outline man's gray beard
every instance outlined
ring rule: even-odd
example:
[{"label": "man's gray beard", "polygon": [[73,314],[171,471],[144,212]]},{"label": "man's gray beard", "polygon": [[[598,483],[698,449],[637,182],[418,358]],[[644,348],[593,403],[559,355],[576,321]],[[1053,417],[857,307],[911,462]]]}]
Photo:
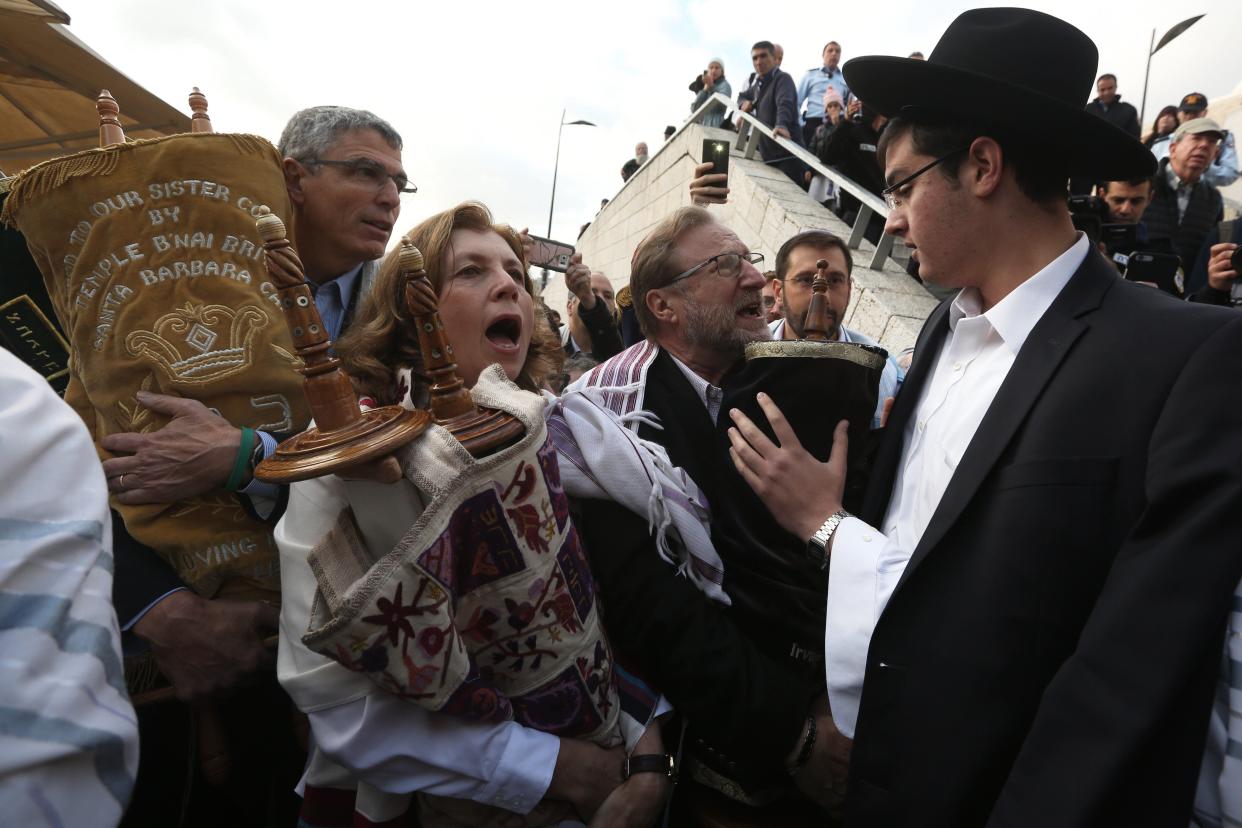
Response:
[{"label": "man's gray beard", "polygon": [[636,155],[635,159],[640,166],[646,163],[649,157],[648,155]]},{"label": "man's gray beard", "polygon": [[[689,343],[716,352],[734,355],[740,359],[745,345],[753,342],[770,340],[771,335],[766,323],[753,331],[740,327],[736,315],[738,308],[719,305],[703,306],[691,301],[686,303],[684,335]],[[754,303],[749,300],[742,305]]]}]

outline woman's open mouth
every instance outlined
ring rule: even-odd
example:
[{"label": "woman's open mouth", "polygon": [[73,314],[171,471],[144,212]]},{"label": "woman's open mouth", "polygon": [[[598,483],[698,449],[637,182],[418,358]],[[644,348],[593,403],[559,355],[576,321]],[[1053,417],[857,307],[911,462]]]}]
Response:
[{"label": "woman's open mouth", "polygon": [[522,327],[519,318],[512,316],[497,318],[485,331],[485,335],[491,345],[497,350],[503,353],[515,353],[518,349],[522,331]]}]

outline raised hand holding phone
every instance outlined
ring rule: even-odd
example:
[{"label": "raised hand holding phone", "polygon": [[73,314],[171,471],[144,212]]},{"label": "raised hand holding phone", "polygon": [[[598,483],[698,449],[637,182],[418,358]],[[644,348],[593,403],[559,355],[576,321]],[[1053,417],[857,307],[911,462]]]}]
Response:
[{"label": "raised hand holding phone", "polygon": [[591,269],[582,263],[582,256],[581,252],[575,252],[570,258],[568,266],[565,271],[565,279],[568,292],[576,296],[586,310],[591,310],[594,306],[596,298],[591,286]]}]

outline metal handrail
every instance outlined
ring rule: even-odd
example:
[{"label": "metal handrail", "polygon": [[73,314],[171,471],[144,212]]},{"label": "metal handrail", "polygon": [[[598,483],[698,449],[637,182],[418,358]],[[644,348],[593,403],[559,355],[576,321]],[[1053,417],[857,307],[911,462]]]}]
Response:
[{"label": "metal handrail", "polygon": [[[852,250],[859,248],[872,215],[876,214],[887,218],[889,211],[886,204],[881,199],[861,185],[836,170],[821,163],[818,158],[793,141],[774,134],[773,130],[753,115],[736,108],[735,103],[720,93],[715,93],[692,113],[683,126],[693,123],[699,123],[708,110],[718,104],[733,110],[738,136],[734,147],[748,159],[753,159],[758,147],[760,135],[769,137],[790,154],[806,164],[816,173],[832,181],[840,188],[858,199],[860,206],[847,243]],[[881,269],[886,258],[890,258],[895,237],[883,232],[868,266],[872,269]]]}]

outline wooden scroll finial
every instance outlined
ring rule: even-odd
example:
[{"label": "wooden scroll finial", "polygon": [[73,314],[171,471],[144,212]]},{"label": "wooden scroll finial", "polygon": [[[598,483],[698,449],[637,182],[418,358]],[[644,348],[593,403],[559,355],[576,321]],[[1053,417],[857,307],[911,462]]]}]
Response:
[{"label": "wooden scroll finial", "polygon": [[452,347],[448,340],[438,309],[438,299],[424,271],[424,255],[406,238],[402,238],[399,259],[400,272],[405,279],[405,295],[407,310],[414,319],[418,332],[424,372],[431,382],[430,403],[435,422],[449,430],[470,454],[477,458],[486,456],[521,439],[525,432],[524,425],[510,414],[492,409],[481,409],[477,407],[456,370]]},{"label": "wooden scroll finial", "polygon": [[98,96],[96,106],[100,121],[100,148],[124,143],[126,138],[119,120],[119,106],[108,90],[103,88]]},{"label": "wooden scroll finial", "polygon": [[265,206],[260,206],[257,226],[264,243],[266,267],[290,330],[297,355],[303,360],[304,390],[316,425],[280,444],[275,453],[260,464],[254,475],[267,482],[286,483],[330,474],[359,463],[384,457],[417,437],[430,425],[430,415],[423,411],[409,411],[396,404],[362,413],[348,375],[341,369],[339,360],[331,354],[331,344],[305,278],[303,266],[288,239],[283,222]]},{"label": "wooden scroll finial", "polygon": [[804,339],[814,341],[829,341],[828,333],[830,326],[828,318],[827,275],[828,261],[820,258],[817,262],[817,273],[812,285],[812,295],[803,326]]},{"label": "wooden scroll finial", "polygon": [[196,133],[213,133],[214,129],[207,111],[208,106],[206,97],[197,87],[193,87],[188,99],[189,105],[192,111],[191,132]]}]

